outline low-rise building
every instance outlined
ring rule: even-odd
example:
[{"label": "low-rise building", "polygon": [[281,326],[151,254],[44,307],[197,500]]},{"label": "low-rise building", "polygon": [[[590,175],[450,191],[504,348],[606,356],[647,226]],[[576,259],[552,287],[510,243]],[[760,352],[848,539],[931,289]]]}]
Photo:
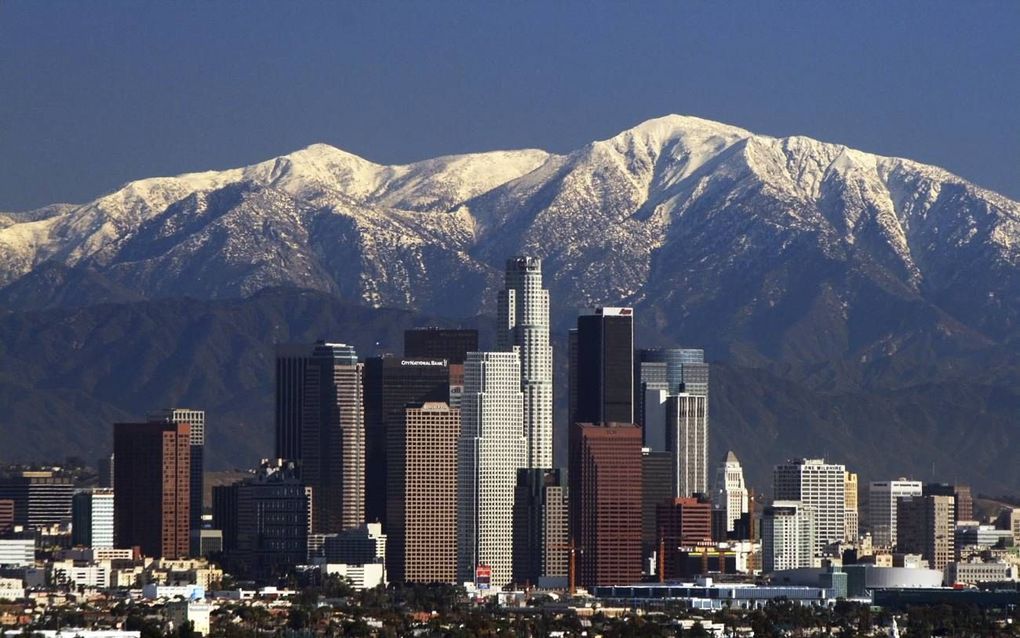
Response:
[{"label": "low-rise building", "polygon": [[35,564],[35,540],[31,538],[24,539],[20,538],[14,538],[10,539],[0,539],[0,566],[15,567],[31,566]]},{"label": "low-rise building", "polygon": [[171,622],[175,630],[186,623],[190,622],[194,633],[204,636],[210,634],[210,614],[216,607],[209,603],[186,600],[184,601],[174,601],[167,604],[164,610],[167,620]]},{"label": "low-rise building", "polygon": [[377,586],[386,584],[384,564],[380,563],[367,563],[355,565],[347,564],[326,563],[319,566],[323,575],[337,575],[349,581],[352,587],[357,590],[371,589]]},{"label": "low-rise building", "polygon": [[1013,581],[1018,581],[1018,570],[1016,566],[1001,562],[958,562],[949,563],[946,567],[945,574],[945,581],[947,585],[961,584],[974,585],[981,583],[989,583]]}]

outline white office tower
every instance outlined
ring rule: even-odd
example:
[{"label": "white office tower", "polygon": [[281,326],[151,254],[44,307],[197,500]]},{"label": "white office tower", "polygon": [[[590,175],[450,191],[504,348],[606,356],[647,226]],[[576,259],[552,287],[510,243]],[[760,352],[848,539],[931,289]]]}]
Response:
[{"label": "white office tower", "polygon": [[729,451],[722,463],[718,466],[715,479],[715,493],[712,499],[715,509],[725,511],[726,531],[730,532],[734,531],[734,522],[739,520],[741,516],[749,511],[749,499],[740,463],[733,451]]},{"label": "white office tower", "polygon": [[491,585],[501,588],[512,580],[513,508],[518,469],[527,466],[527,439],[522,435],[523,401],[520,380],[520,359],[515,349],[511,352],[469,352],[464,365],[464,391],[462,399],[462,430],[458,445],[458,581],[474,581],[477,567],[491,568]]},{"label": "white office tower", "polygon": [[813,566],[814,559],[815,517],[816,513],[812,507],[801,502],[777,500],[763,510],[761,521],[762,567],[765,573]]},{"label": "white office tower", "polygon": [[673,492],[676,498],[689,498],[699,493],[708,494],[708,455],[707,396],[682,393],[668,396],[666,402],[666,446],[672,457],[674,482]]},{"label": "white office tower", "polygon": [[829,544],[845,541],[846,530],[845,519],[846,497],[846,470],[844,465],[826,463],[824,459],[795,459],[774,467],[774,501],[798,501],[814,509],[815,550],[820,556]]},{"label": "white office tower", "polygon": [[527,468],[553,468],[553,373],[552,350],[550,343],[549,294],[542,284],[541,260],[533,257],[518,256],[506,261],[505,288],[498,295],[498,313],[497,350],[509,353],[515,346],[519,349],[521,365],[521,388],[524,397],[523,434],[528,439]]},{"label": "white office tower", "polygon": [[893,549],[897,542],[897,499],[912,496],[922,496],[923,492],[922,482],[902,479],[890,481],[870,482],[869,487],[868,521],[874,547]]}]

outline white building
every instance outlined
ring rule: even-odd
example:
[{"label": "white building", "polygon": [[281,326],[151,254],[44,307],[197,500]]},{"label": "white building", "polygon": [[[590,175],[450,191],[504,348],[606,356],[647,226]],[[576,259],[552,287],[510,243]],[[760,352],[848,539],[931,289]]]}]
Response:
[{"label": "white building", "polygon": [[726,531],[730,532],[734,531],[734,522],[749,511],[749,498],[745,483],[741,464],[733,451],[729,451],[722,463],[718,466],[715,479],[715,493],[713,498],[714,508],[725,511]]},{"label": "white building", "polygon": [[674,493],[677,498],[688,498],[697,493],[708,494],[708,396],[685,393],[667,396],[666,405],[666,447],[673,457]]},{"label": "white building", "polygon": [[360,591],[373,588],[380,585],[386,586],[385,570],[383,563],[367,563],[358,565],[338,563],[327,563],[319,565],[323,575],[337,575],[349,581],[353,588]]},{"label": "white building", "polygon": [[211,603],[191,601],[173,601],[166,605],[164,613],[175,629],[179,628],[188,622],[192,623],[192,629],[196,634],[204,636],[210,634],[210,614],[216,608]]},{"label": "white building", "polygon": [[795,459],[782,464],[775,466],[773,477],[774,500],[779,501],[798,501],[812,508],[814,513],[815,552],[820,555],[828,545],[845,541],[846,530],[846,469],[844,465],[827,463],[822,459]]},{"label": "white building", "polygon": [[550,342],[549,294],[542,284],[541,259],[519,256],[506,261],[505,288],[498,295],[498,313],[497,350],[508,352],[518,347],[520,359],[524,417],[523,433],[528,443],[528,468],[553,468],[553,360]]},{"label": "white building", "polygon": [[797,501],[775,501],[772,505],[764,508],[761,521],[762,567],[764,573],[813,566],[815,550],[814,539],[816,535],[815,527],[816,513],[813,507]]},{"label": "white building", "polygon": [[35,541],[32,539],[0,539],[0,566],[22,567],[35,565]]},{"label": "white building", "polygon": [[88,490],[83,490],[75,493],[72,499],[72,543],[77,546],[104,548],[114,548],[114,490],[110,488],[95,488]]},{"label": "white building", "polygon": [[110,587],[111,568],[109,562],[91,562],[68,560],[50,562],[50,583],[54,584],[67,585],[77,588],[106,588]]},{"label": "white building", "polygon": [[465,385],[462,403],[462,430],[458,448],[458,579],[464,582],[475,580],[476,567],[483,565],[491,568],[491,585],[500,587],[510,582],[512,575],[512,514],[518,469],[527,466],[527,439],[522,435],[523,409],[523,395],[520,382],[520,360],[516,350],[512,352],[486,352],[468,353],[465,365]]},{"label": "white building", "polygon": [[921,496],[923,491],[921,482],[902,479],[892,481],[870,482],[869,487],[868,521],[874,546],[889,549],[895,547],[897,540],[897,498],[912,496]]}]

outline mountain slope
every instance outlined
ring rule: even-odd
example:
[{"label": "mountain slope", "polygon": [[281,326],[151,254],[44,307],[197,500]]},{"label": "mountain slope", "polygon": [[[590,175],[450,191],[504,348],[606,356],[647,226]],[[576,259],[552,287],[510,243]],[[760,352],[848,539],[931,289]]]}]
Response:
[{"label": "mountain slope", "polygon": [[[157,408],[179,404],[207,409],[209,468],[246,467],[272,452],[273,343],[328,338],[353,342],[361,356],[401,351],[402,329],[443,321],[409,311],[357,307],[316,291],[272,289],[242,300],[158,300],[0,315],[0,400],[6,408],[0,414],[0,461],[59,460],[70,453],[90,460],[109,453],[112,422],[142,418]],[[752,486],[767,489],[771,465],[790,455],[826,455],[848,464],[866,479],[901,475],[967,481],[982,491],[1011,492],[1020,481],[1020,467],[1015,462],[1013,417],[1020,409],[1020,387],[1002,381],[1015,376],[1006,357],[963,382],[930,383],[903,390],[821,392],[761,370],[719,363],[713,367],[711,454],[714,461],[730,448],[740,456]],[[555,440],[559,465],[566,462],[565,393],[558,393]],[[565,334],[555,334],[556,377],[561,384],[565,376]],[[476,318],[454,323],[482,328],[482,343],[492,343],[493,322]],[[964,429],[957,425],[979,420],[983,427]]]},{"label": "mountain slope", "polygon": [[[0,215],[0,307],[18,311],[176,298],[233,299],[279,285],[314,289],[355,305],[401,308],[437,316],[468,316],[491,310],[505,257],[522,252],[542,257],[557,330],[570,326],[579,308],[600,304],[636,306],[643,345],[697,344],[735,370],[756,369],[755,375],[736,375],[747,383],[786,384],[813,397],[745,407],[784,435],[809,432],[823,423],[873,437],[884,431],[866,418],[929,433],[935,446],[956,444],[955,432],[995,431],[1010,452],[1006,409],[1020,380],[1016,363],[1020,332],[1020,205],[938,168],[800,137],[775,138],[696,118],[667,115],[560,156],[538,150],[504,151],[441,158],[400,166],[384,166],[322,144],[248,167],[141,180],[86,204]],[[958,411],[944,401],[966,387],[988,411]],[[848,402],[879,401],[885,408],[851,409]],[[735,424],[750,418],[733,410]]]}]

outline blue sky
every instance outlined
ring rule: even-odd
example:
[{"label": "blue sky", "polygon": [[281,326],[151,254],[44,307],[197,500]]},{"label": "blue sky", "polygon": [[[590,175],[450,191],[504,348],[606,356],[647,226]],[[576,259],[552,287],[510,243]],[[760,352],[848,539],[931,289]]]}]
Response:
[{"label": "blue sky", "polygon": [[250,164],[321,140],[382,163],[406,162],[443,154],[503,148],[537,147],[564,152],[668,112],[691,114],[774,135],[802,134],[867,150],[941,165],[979,184],[1020,199],[1020,2],[668,2],[613,3],[301,2],[34,2],[0,1],[0,210],[25,209],[56,201],[86,201],[133,178]]}]

